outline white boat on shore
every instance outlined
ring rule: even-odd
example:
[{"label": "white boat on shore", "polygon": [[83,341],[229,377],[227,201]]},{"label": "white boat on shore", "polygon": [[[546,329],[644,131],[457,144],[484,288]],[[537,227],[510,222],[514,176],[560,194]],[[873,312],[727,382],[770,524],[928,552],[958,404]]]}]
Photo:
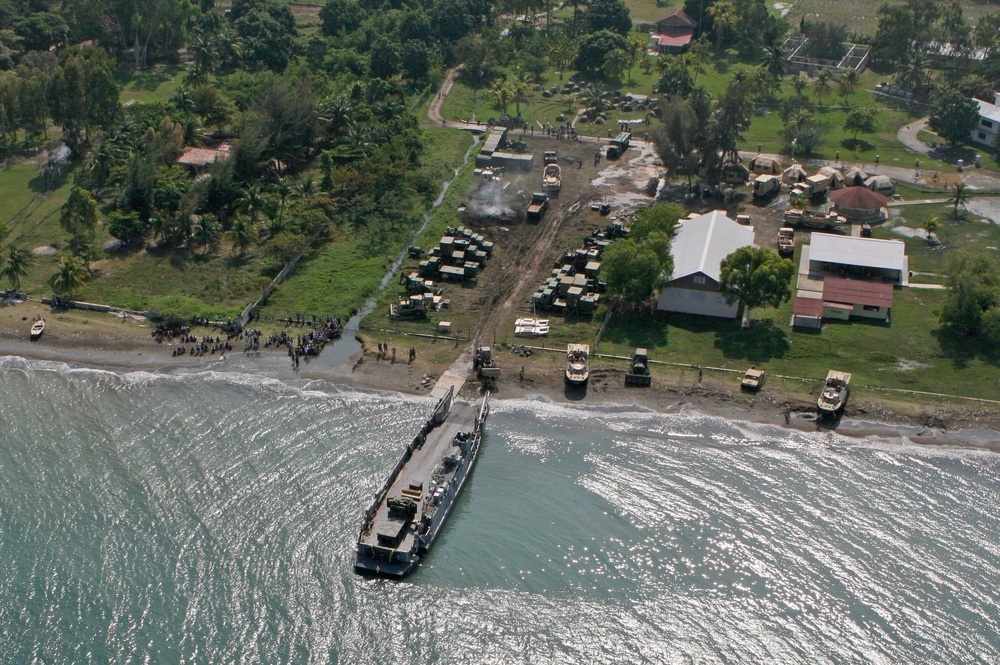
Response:
[{"label": "white boat on shore", "polygon": [[37,317],[33,323],[30,330],[30,340],[34,341],[40,338],[43,333],[45,329],[45,320],[41,317]]}]

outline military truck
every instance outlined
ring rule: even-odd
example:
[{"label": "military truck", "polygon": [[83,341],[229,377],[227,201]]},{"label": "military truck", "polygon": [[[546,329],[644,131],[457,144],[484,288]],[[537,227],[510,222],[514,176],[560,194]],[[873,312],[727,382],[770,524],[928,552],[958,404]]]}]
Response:
[{"label": "military truck", "polygon": [[499,381],[501,375],[501,371],[493,357],[491,348],[486,346],[476,348],[474,353],[473,368],[476,373],[478,378],[487,386],[494,385]]},{"label": "military truck", "polygon": [[649,373],[647,349],[641,348],[636,348],[631,361],[630,368],[625,378],[625,386],[644,387],[649,387],[651,384],[651,377]]},{"label": "military truck", "polygon": [[543,154],[543,161],[544,165],[555,164],[558,160],[556,151],[545,151]]},{"label": "military truck", "polygon": [[781,178],[779,175],[764,174],[756,177],[753,183],[753,198],[762,198],[780,190]]},{"label": "military truck", "polygon": [[546,194],[542,192],[537,192],[532,194],[531,200],[527,209],[527,217],[528,221],[539,221],[544,214],[548,206],[548,198]]},{"label": "military truck", "polygon": [[751,367],[745,374],[741,382],[741,390],[753,392],[757,392],[764,386],[766,375],[764,371]]},{"label": "military truck", "polygon": [[795,242],[794,244],[794,228],[790,227],[780,227],[778,234],[778,251],[780,256],[787,257],[792,256],[794,253]]},{"label": "military truck", "polygon": [[606,154],[608,159],[615,159],[620,157],[629,147],[632,136],[631,133],[623,132],[618,134],[616,138],[612,139],[607,149]]}]

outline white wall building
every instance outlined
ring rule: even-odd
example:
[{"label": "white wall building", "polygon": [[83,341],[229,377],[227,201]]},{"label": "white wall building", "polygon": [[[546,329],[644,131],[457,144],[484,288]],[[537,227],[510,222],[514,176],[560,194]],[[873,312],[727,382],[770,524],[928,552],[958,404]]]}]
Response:
[{"label": "white wall building", "polygon": [[972,131],[971,138],[973,142],[990,148],[997,145],[997,136],[1000,131],[1000,92],[996,92],[993,103],[991,103],[977,99],[973,99],[979,106],[979,120]]},{"label": "white wall building", "polygon": [[729,306],[718,290],[722,260],[737,249],[753,245],[755,236],[752,227],[742,225],[729,218],[724,211],[717,210],[681,222],[671,246],[674,268],[668,287],[661,290],[656,309],[663,311],[713,316],[733,319],[738,316],[739,306],[737,302]]}]

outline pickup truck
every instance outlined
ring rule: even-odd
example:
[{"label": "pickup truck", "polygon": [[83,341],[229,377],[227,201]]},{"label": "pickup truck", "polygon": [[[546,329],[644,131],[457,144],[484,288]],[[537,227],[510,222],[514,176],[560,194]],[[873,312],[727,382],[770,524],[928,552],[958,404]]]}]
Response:
[{"label": "pickup truck", "polygon": [[545,193],[539,192],[534,193],[527,209],[527,219],[530,221],[539,221],[544,214],[548,206],[548,198]]}]

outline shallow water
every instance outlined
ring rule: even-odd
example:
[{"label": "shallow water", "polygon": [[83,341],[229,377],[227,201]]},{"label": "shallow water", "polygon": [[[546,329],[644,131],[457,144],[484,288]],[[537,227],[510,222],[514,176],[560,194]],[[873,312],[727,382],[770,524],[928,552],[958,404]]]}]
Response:
[{"label": "shallow water", "polygon": [[1000,457],[989,453],[793,432],[699,416],[634,413],[622,408],[578,409],[530,401],[496,401],[475,473],[426,564],[404,583],[362,579],[353,573],[353,544],[365,504],[433,405],[425,400],[348,391],[317,382],[297,387],[244,374],[118,375],[8,358],[0,366],[0,421],[5,431],[0,452],[0,655],[2,662],[518,663],[563,662],[995,662],[999,661]]}]

